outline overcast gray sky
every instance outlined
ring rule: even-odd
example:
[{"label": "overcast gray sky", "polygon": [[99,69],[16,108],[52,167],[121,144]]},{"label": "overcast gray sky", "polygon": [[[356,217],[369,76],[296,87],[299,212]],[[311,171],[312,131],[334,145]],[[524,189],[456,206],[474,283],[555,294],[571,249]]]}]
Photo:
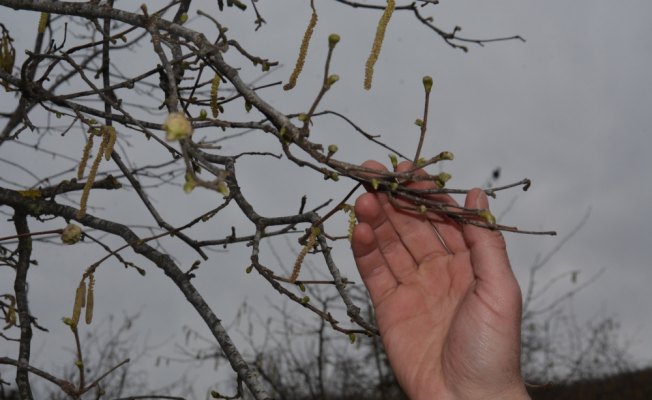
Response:
[{"label": "overcast gray sky", "polygon": [[[469,43],[469,53],[452,49],[408,13],[397,12],[391,21],[376,70],[374,88],[369,92],[362,90],[363,68],[380,12],[357,10],[327,0],[316,1],[319,19],[305,68],[295,91],[268,89],[260,93],[282,112],[303,112],[319,88],[328,33],[338,32],[341,36],[331,68],[341,78],[324,100],[323,107],[344,113],[406,154],[414,153],[419,132],[413,123],[422,113],[422,75],[434,76],[426,154],[449,150],[457,157],[443,168],[454,176],[449,186],[466,187],[484,185],[493,167],[502,167],[501,184],[528,177],[534,182],[527,194],[517,190],[502,193],[492,206],[498,213],[510,206],[503,222],[523,228],[557,230],[564,237],[590,208],[590,220],[551,261],[544,273],[548,276],[579,269],[580,282],[603,270],[600,278],[574,298],[574,305],[581,319],[601,314],[617,316],[625,339],[631,340],[632,352],[645,360],[652,358],[652,324],[649,320],[652,276],[651,160],[652,48],[652,2],[642,0],[500,1],[484,2],[442,0],[440,5],[425,8],[440,28],[462,27],[461,37],[486,38],[520,35],[528,40],[491,43],[482,48]],[[181,325],[197,326],[198,320],[173,287],[149,265],[146,280],[115,265],[97,280],[97,317],[143,310],[139,325],[149,331],[152,342],[179,343]],[[31,272],[30,290],[34,312],[54,333],[37,336],[36,364],[47,366],[53,356],[49,349],[72,345],[59,319],[69,312],[80,273],[97,252],[89,246],[81,252],[47,245],[40,257],[42,265]],[[288,79],[309,14],[306,0],[259,1],[258,6],[268,24],[255,34],[253,24],[243,23],[239,12],[228,10],[224,21],[231,35],[252,53],[280,61],[284,66],[263,79],[263,83]],[[271,215],[295,210],[301,194],[309,193],[313,205],[345,194],[351,186],[325,183],[305,171],[289,172],[287,162],[242,160],[249,167],[239,178],[258,209]],[[233,246],[228,253],[213,256],[203,267],[200,288],[226,322],[233,316],[232,306],[246,299],[264,308],[266,296],[275,296],[261,279],[242,273],[247,264],[248,248]],[[350,128],[335,119],[322,119],[313,134],[340,146],[339,158],[358,163],[371,158],[387,161],[387,151],[360,140]],[[549,251],[559,242],[559,238],[507,234],[512,263],[522,284],[527,281],[528,270],[537,254]],[[0,19],[18,40],[16,48],[32,48],[37,14],[1,9]],[[197,209],[207,209],[212,202],[202,195],[185,196],[180,189],[159,203],[174,202],[176,222],[183,222]],[[224,144],[227,152],[249,146],[273,146],[274,141],[257,132]],[[152,224],[140,206],[106,199],[106,207],[125,207],[123,221]],[[77,157],[77,142],[53,136],[44,140],[43,144]],[[3,144],[0,157],[24,163],[26,155],[17,145]],[[350,254],[343,245],[336,254],[341,267],[354,279],[356,275]],[[138,60],[136,56],[153,57],[149,48],[132,54],[121,66],[124,72],[152,60]],[[17,169],[2,165],[2,176],[10,180],[27,179]],[[197,257],[182,247],[174,257],[187,266]],[[224,234],[237,222],[238,213],[222,217]],[[5,271],[0,276],[2,294],[12,289]],[[12,225],[0,221],[0,232],[12,231]],[[244,79],[255,79],[252,69],[243,70]],[[9,353],[7,343],[0,340],[0,354]],[[208,9],[217,7],[213,1],[199,2]],[[51,164],[33,165],[34,170],[47,170]],[[130,2],[117,2],[118,7],[135,8]],[[0,104],[13,104],[3,92]],[[234,51],[226,59],[239,63]],[[211,32],[208,23],[193,21]],[[25,58],[19,49],[18,62]]]}]

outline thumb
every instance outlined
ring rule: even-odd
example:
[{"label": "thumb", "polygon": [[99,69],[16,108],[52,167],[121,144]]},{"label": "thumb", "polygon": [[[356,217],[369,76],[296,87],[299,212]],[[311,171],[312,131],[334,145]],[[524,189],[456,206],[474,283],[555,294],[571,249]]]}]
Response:
[{"label": "thumb", "polygon": [[[506,306],[520,307],[521,299],[520,289],[511,268],[507,253],[505,240],[499,231],[472,225],[467,223],[463,227],[463,235],[470,252],[470,256],[474,274],[477,282],[476,290],[484,299],[500,309]],[[466,196],[465,207],[475,209],[489,209],[487,195],[481,189],[474,189]]]}]

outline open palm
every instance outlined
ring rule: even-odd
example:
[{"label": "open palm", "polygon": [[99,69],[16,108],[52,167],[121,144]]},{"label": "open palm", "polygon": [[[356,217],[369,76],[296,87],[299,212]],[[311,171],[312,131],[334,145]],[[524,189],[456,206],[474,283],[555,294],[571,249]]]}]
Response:
[{"label": "open palm", "polygon": [[[504,241],[499,232],[468,225],[461,226],[445,218],[431,215],[427,217],[395,209],[384,194],[371,192],[359,197],[354,208],[359,221],[353,235],[353,253],[361,275],[371,296],[381,337],[398,381],[411,399],[516,399],[527,398],[520,372],[520,334],[521,300],[520,290],[509,265]],[[488,209],[486,194],[475,189],[467,195],[465,206],[470,208]],[[364,166],[374,169],[383,169],[379,163],[367,162]],[[412,185],[426,189],[432,183],[422,182]],[[453,202],[452,198],[439,196],[438,200]],[[409,164],[401,164],[398,169],[410,168]]]}]

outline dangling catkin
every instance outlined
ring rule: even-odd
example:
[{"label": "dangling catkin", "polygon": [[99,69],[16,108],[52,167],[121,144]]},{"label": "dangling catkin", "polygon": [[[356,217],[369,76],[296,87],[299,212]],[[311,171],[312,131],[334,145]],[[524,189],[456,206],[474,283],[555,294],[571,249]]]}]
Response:
[{"label": "dangling catkin", "polygon": [[218,102],[218,89],[221,81],[221,77],[219,74],[215,74],[215,76],[212,81],[211,85],[210,98],[210,107],[212,112],[213,118],[217,118],[219,113]]},{"label": "dangling catkin", "polygon": [[104,132],[103,135],[109,135],[106,146],[104,150],[104,156],[106,161],[110,160],[114,145],[117,139],[117,133],[114,127],[110,126],[106,126],[103,128]]},{"label": "dangling catkin", "polygon": [[76,290],[75,300],[73,309],[72,320],[74,326],[77,326],[80,318],[81,310],[84,307],[86,299],[86,284],[83,278]]},{"label": "dangling catkin", "polygon": [[304,66],[308,50],[309,44],[318,20],[318,16],[315,9],[313,1],[311,0],[312,15],[303,37],[295,67],[289,79],[288,83],[283,86],[284,91],[290,90],[295,87],[298,78]]},{"label": "dangling catkin", "polygon": [[45,31],[49,18],[49,13],[43,12],[41,12],[39,20],[38,29],[38,33],[42,35]]},{"label": "dangling catkin", "polygon": [[387,6],[378,23],[377,29],[370,54],[367,60],[365,68],[365,75],[364,88],[367,90],[371,89],[372,81],[373,80],[374,66],[378,59],[384,38],[386,29],[395,7],[395,0],[387,0]]},{"label": "dangling catkin", "polygon": [[315,246],[317,238],[319,234],[319,228],[312,228],[309,236],[306,243],[300,252],[294,264],[293,270],[289,280],[293,284],[298,278],[305,257],[310,250]]},{"label": "dangling catkin", "polygon": [[83,218],[86,214],[88,198],[98,170],[100,162],[104,153],[104,150],[107,146],[110,140],[110,134],[104,134],[101,142],[99,146],[97,154],[91,166],[87,180],[83,189],[82,194],[80,201],[80,208],[77,214],[77,218]]},{"label": "dangling catkin", "polygon": [[91,150],[93,145],[93,134],[91,134],[88,139],[84,147],[81,160],[77,172],[77,179],[79,180],[83,179],[84,173],[85,168],[90,155]]},{"label": "dangling catkin", "polygon": [[93,316],[94,298],[94,289],[95,279],[93,273],[89,277],[89,282],[86,301],[85,319],[86,325],[91,324]]}]

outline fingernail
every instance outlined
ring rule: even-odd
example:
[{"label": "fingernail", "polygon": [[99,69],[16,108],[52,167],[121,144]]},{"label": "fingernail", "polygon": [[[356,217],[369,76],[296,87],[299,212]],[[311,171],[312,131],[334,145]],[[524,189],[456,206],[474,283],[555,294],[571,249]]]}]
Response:
[{"label": "fingernail", "polygon": [[477,197],[475,203],[475,207],[478,209],[483,209],[488,208],[488,201],[486,193],[482,190],[480,190],[480,192]]}]

